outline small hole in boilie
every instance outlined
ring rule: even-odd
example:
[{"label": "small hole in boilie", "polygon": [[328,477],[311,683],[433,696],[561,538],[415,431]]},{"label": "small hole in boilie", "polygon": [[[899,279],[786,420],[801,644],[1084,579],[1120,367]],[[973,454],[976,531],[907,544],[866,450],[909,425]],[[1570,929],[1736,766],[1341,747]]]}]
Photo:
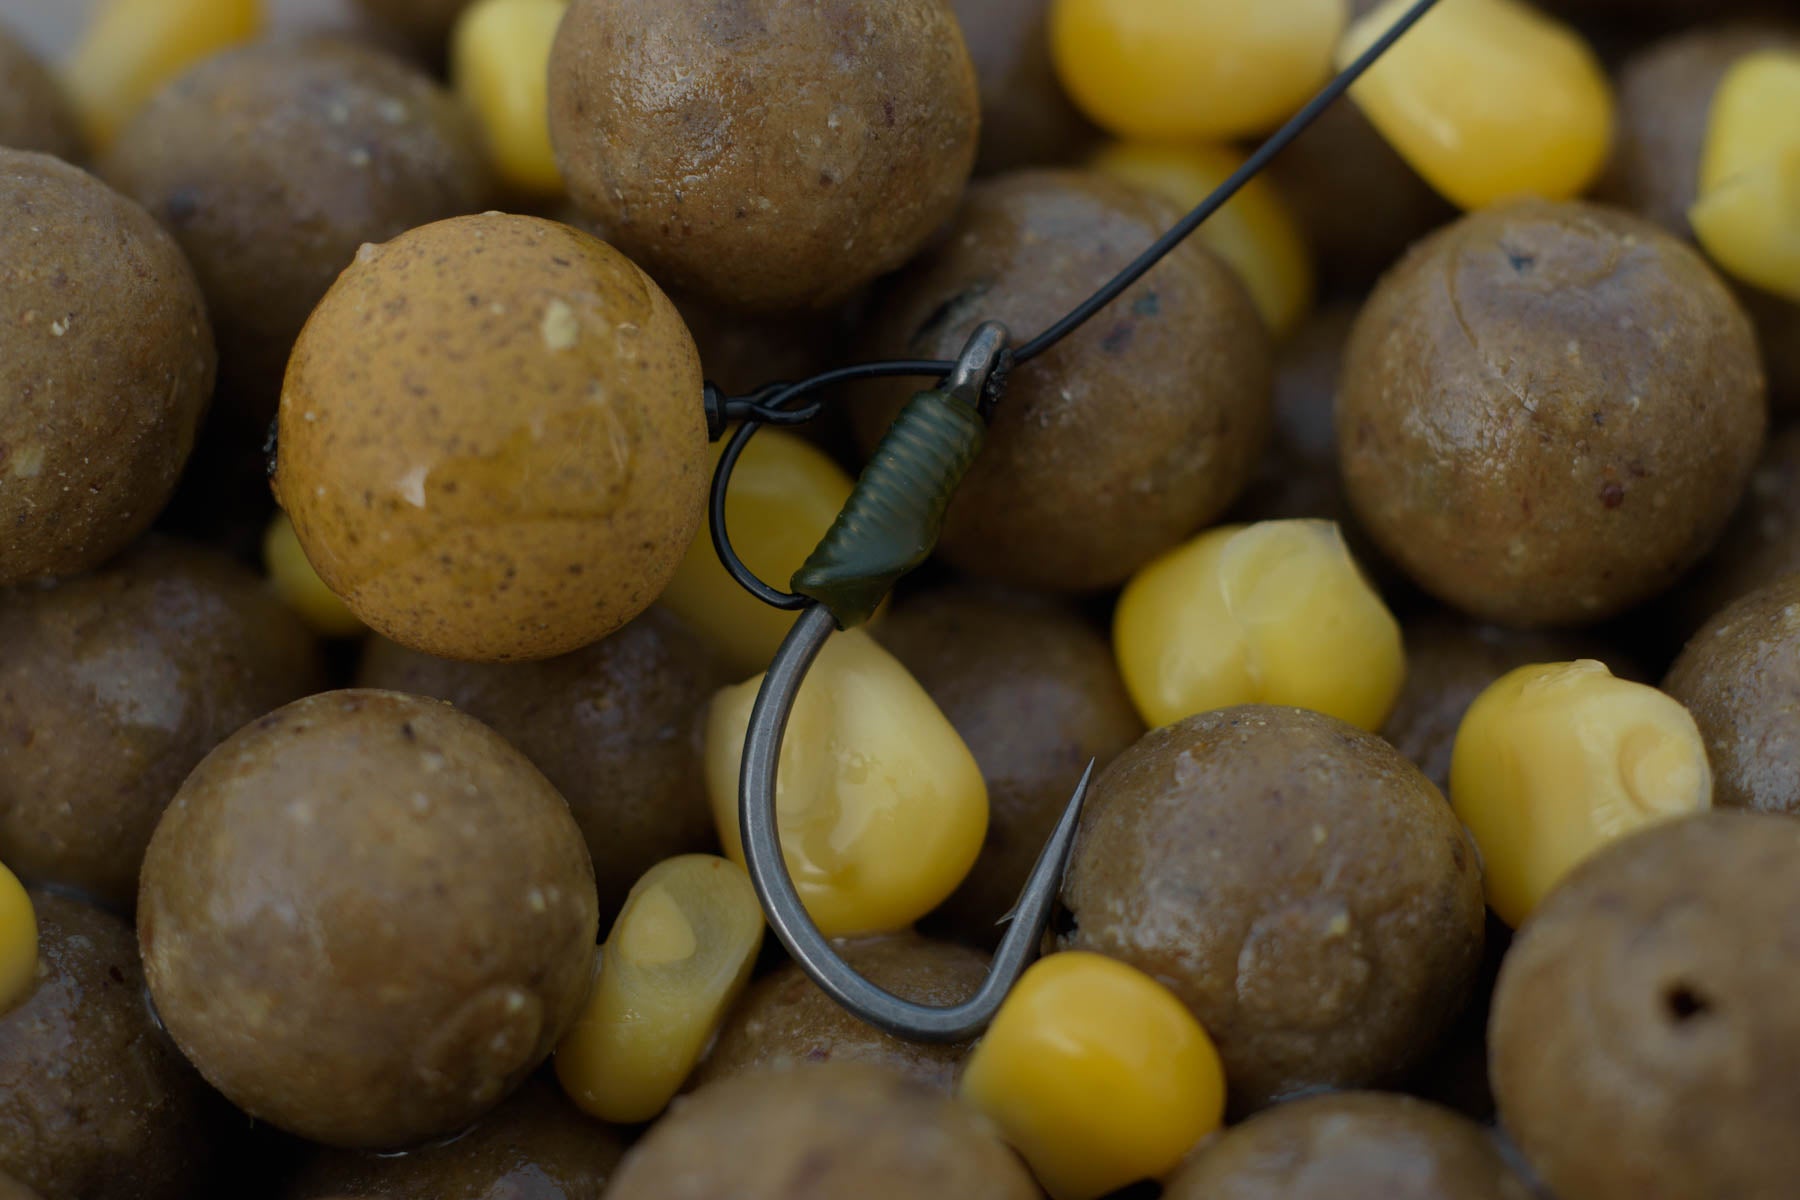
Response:
[{"label": "small hole in boilie", "polygon": [[1709,1001],[1695,989],[1685,984],[1678,984],[1665,991],[1664,1002],[1670,1019],[1679,1024],[1704,1016],[1710,1012],[1712,1007]]}]

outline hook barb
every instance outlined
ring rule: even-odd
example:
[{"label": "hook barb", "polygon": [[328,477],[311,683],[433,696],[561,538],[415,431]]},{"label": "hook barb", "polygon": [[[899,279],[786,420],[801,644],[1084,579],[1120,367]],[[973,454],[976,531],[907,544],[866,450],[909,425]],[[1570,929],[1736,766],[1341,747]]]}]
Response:
[{"label": "hook barb", "polygon": [[805,610],[778,651],[755,701],[747,734],[739,788],[739,816],[747,868],[770,925],[795,961],[835,1002],[860,1019],[896,1037],[913,1042],[959,1042],[978,1036],[991,1022],[1015,983],[1037,954],[1069,861],[1094,768],[1091,762],[1028,879],[981,988],[965,1002],[947,1007],[926,1006],[897,997],[864,978],[843,960],[806,911],[788,869],[780,846],[775,799],[780,748],[800,685],[837,624],[827,609],[816,603]]}]

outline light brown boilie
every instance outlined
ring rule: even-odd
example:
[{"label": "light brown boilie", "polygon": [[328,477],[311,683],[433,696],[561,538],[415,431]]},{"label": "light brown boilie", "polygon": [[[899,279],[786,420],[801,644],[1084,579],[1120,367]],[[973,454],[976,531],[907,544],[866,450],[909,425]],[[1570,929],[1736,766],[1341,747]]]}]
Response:
[{"label": "light brown boilie", "polygon": [[274,413],[288,356],[308,316],[364,243],[383,242],[428,222],[480,210],[492,187],[472,121],[450,93],[421,70],[378,49],[341,39],[258,43],[209,58],[163,89],[139,111],[98,165],[103,178],[147,208],[176,238],[196,270],[218,330],[222,412],[246,428],[245,441],[255,441]]},{"label": "light brown boilie", "polygon": [[1058,948],[1096,951],[1134,965],[1170,986],[1213,1037],[1225,1065],[1230,1108],[1242,1115],[1312,1088],[1365,1086],[1393,1080],[1423,1058],[1462,1006],[1481,960],[1485,909],[1476,847],[1436,788],[1384,741],[1334,719],[1300,709],[1248,706],[1208,712],[1150,732],[1100,776],[1091,792],[1062,894],[1071,927],[1057,937]]},{"label": "light brown boilie", "polygon": [[1667,588],[1713,545],[1747,483],[1763,439],[1767,400],[1752,327],[1731,293],[1695,251],[1641,218],[1595,205],[1532,201],[1471,214],[1419,244],[1381,283],[1361,313],[1348,348],[1335,418],[1347,491],[1361,522],[1384,552],[1424,588],[1476,618],[1524,627],[1594,623]]},{"label": "light brown boilie", "polygon": [[217,744],[252,720],[325,686],[314,637],[257,576],[215,551],[155,538],[99,572],[46,587],[0,592],[0,757],[0,860],[25,877],[70,886],[120,910],[135,905],[142,856],[163,811],[191,769]]},{"label": "light brown boilie", "polygon": [[737,308],[776,310],[827,305],[905,263],[952,214],[976,156],[979,122],[976,76],[949,0],[743,0],[727,5],[700,5],[652,0],[574,0],[560,28],[550,63],[550,126],[559,164],[574,199],[605,226],[618,245],[660,280]]},{"label": "light brown boilie", "polygon": [[[1271,366],[1267,335],[1247,294],[1233,273],[1199,243],[1190,240],[1069,340],[1013,372],[982,451],[951,502],[939,553],[969,573],[1025,587],[1077,592],[1112,586],[1225,510],[1252,476],[1268,437]],[[1030,170],[977,183],[947,235],[901,274],[871,317],[864,348],[870,356],[955,359],[980,322],[1002,320],[1022,343],[1065,315],[1172,225],[1181,215],[1162,200],[1089,172]],[[874,384],[852,412],[860,442],[870,452],[919,384]]]},{"label": "light brown boilie", "polygon": [[714,1083],[679,1101],[628,1154],[608,1194],[614,1200],[916,1200],[1040,1200],[1042,1194],[1021,1163],[980,1116],[934,1088],[881,1068],[859,1063],[830,1063],[755,1073]]},{"label": "light brown boilie", "polygon": [[662,609],[655,608],[595,645],[557,658],[526,664],[468,664],[426,656],[377,637],[368,641],[357,684],[444,699],[492,728],[533,761],[568,802],[595,864],[602,924],[609,926],[634,882],[655,863],[678,854],[716,849],[716,836],[702,772],[702,746],[706,709],[715,691],[731,682],[707,645],[682,622]]},{"label": "light brown boilie", "polygon": [[367,1197],[376,1200],[599,1200],[627,1147],[624,1135],[580,1113],[562,1094],[553,1079],[539,1076],[462,1136],[400,1157],[329,1149],[316,1153],[281,1194],[286,1200],[319,1200]]},{"label": "light brown boilie", "polygon": [[51,1200],[186,1200],[197,1193],[212,1147],[211,1098],[202,1082],[155,1023],[144,992],[144,974],[130,926],[112,915],[54,893],[31,893],[39,927],[39,960],[34,988],[18,1006],[0,1016],[0,1168]]},{"label": "light brown boilie", "polygon": [[1787,816],[1719,811],[1650,828],[1614,844],[1584,864],[1551,894],[1520,931],[1502,967],[1489,1030],[1491,1071],[1502,1121],[1551,1193],[1563,1200],[1786,1200],[1800,1175],[1800,1031],[1792,918],[1800,905],[1800,823]]},{"label": "light brown boilie", "polygon": [[72,163],[82,157],[82,140],[74,115],[55,77],[25,44],[0,25],[0,146],[49,154]]},{"label": "light brown boilie", "polygon": [[549,658],[596,642],[648,608],[672,576],[703,518],[708,456],[700,372],[694,346],[672,304],[643,272],[606,244],[569,227],[536,218],[490,214],[438,222],[361,252],[308,321],[295,350],[282,394],[276,491],[319,575],[373,628],[400,643],[442,657],[492,662]]},{"label": "light brown boilie", "polygon": [[[903,1042],[853,1017],[815,985],[797,964],[788,963],[755,982],[732,1011],[695,1078],[701,1084],[750,1073],[826,1061],[870,1063],[906,1076],[948,1094],[952,1092],[970,1047],[968,1043],[946,1045]],[[841,942],[837,950],[856,972],[897,996],[918,1003],[944,1007],[967,1001],[982,985],[988,968],[988,956],[964,946],[929,940],[909,932]]]},{"label": "light brown boilie", "polygon": [[590,982],[598,920],[591,864],[567,805],[529,761],[486,727],[440,702],[386,692],[350,690],[312,697],[272,713],[226,741],[194,771],[164,816],[144,862],[138,929],[152,991],[169,1032],[206,1077],[247,1113],[313,1141],[354,1148],[398,1148],[458,1132],[490,1109],[540,1065],[578,1014]]},{"label": "light brown boilie", "polygon": [[915,596],[896,605],[871,631],[925,688],[973,753],[988,787],[990,818],[981,854],[964,883],[926,920],[929,928],[973,945],[993,947],[1005,931],[999,920],[1010,911],[1090,760],[1102,769],[1145,732],[1103,635],[1054,600],[1004,590],[963,585]]},{"label": "light brown boilie", "polygon": [[1506,1163],[1486,1130],[1449,1110],[1406,1096],[1369,1092],[1352,1092],[1302,1099],[1259,1114],[1199,1150],[1189,1164],[1168,1181],[1162,1200],[1533,1200],[1533,1191]]},{"label": "light brown boilie", "polygon": [[146,530],[173,492],[210,399],[217,360],[201,290],[176,244],[144,210],[84,172],[50,156],[0,149],[0,396],[6,397],[0,429],[0,585],[77,573],[103,563]]},{"label": "light brown boilie", "polygon": [[1664,681],[1664,689],[1688,708],[1701,732],[1712,769],[1714,805],[1800,816],[1800,575],[1788,575],[1719,612],[1692,638]]}]

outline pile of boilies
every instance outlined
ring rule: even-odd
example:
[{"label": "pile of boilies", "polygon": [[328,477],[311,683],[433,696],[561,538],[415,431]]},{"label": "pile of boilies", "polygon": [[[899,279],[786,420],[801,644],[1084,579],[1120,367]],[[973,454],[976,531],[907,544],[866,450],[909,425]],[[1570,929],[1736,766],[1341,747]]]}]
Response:
[{"label": "pile of boilies", "polygon": [[[366,0],[109,0],[93,5],[1,0],[0,181],[0,1200],[496,1200],[1093,1200],[1108,1194],[1181,1200],[1774,1200],[1800,1181],[1800,430],[1800,37],[1792,9],[1722,0],[1447,0],[1219,216],[1061,346],[1013,372],[933,558],[865,629],[834,634],[801,695],[781,759],[782,846],[810,912],[858,970],[905,997],[949,1005],[978,988],[1013,901],[1089,761],[1098,766],[1043,957],[980,1041],[903,1043],[841,1012],[765,935],[736,828],[738,765],[758,678],[792,622],[726,577],[703,524],[713,463],[702,382],[736,392],[870,358],[953,358],[983,320],[1037,334],[1153,241],[1408,6],[1359,0]],[[750,443],[727,509],[745,561],[785,587],[921,379],[830,391],[821,419]]]}]

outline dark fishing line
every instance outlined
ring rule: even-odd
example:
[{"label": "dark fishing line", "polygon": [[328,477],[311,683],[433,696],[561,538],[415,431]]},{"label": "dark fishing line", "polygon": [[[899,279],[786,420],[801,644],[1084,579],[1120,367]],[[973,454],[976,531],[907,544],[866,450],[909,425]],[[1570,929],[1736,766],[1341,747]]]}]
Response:
[{"label": "dark fishing line", "polygon": [[[765,603],[782,610],[799,610],[809,599],[768,585],[750,570],[733,548],[726,526],[726,501],[731,477],[750,439],[765,425],[796,426],[814,419],[822,410],[822,398],[798,407],[795,402],[828,387],[870,379],[900,377],[945,378],[957,365],[947,360],[890,360],[833,369],[798,382],[772,384],[742,396],[726,397],[710,383],[705,390],[706,416],[713,441],[725,436],[733,422],[740,422],[716,468],[711,488],[709,519],[712,542],[722,565],[737,583]],[[1440,1],[1418,0],[1399,19],[1271,137],[1222,184],[1144,252],[1067,315],[1005,357],[991,378],[983,409],[991,407],[1011,370],[1045,353],[1073,334],[1143,277],[1227,203],[1309,127]]]}]

